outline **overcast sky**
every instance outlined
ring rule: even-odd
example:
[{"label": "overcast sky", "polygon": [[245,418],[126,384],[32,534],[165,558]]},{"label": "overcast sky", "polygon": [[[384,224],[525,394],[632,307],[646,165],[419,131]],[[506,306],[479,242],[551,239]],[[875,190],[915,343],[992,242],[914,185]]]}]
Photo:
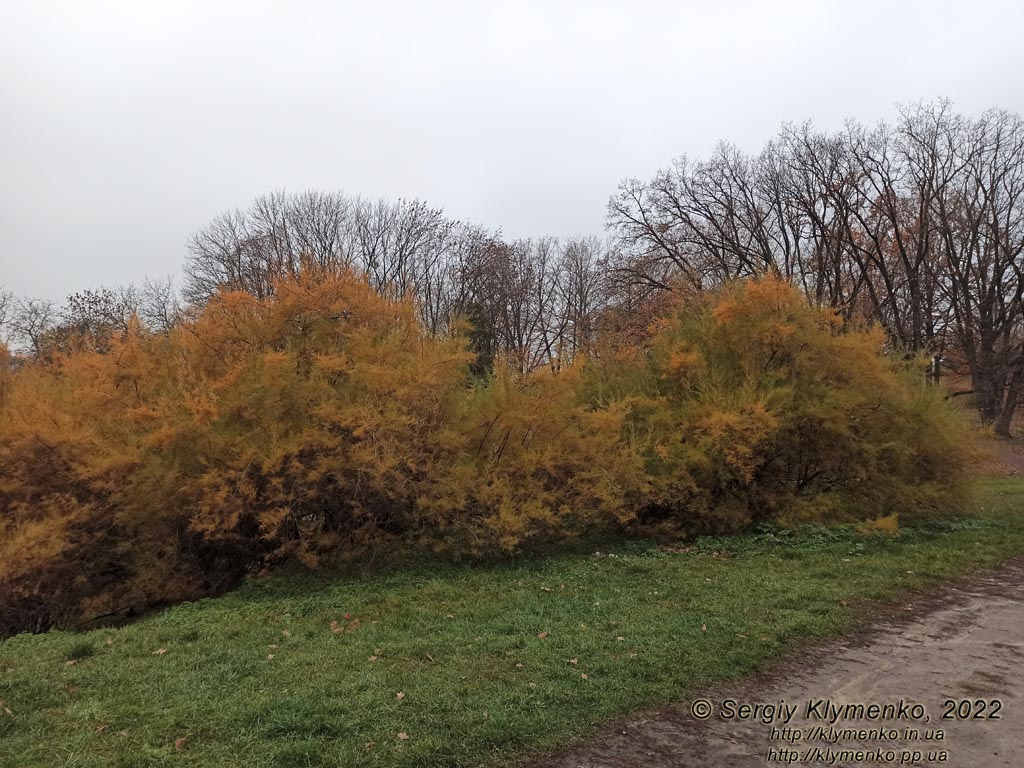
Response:
[{"label": "overcast sky", "polygon": [[822,127],[838,127],[847,116],[869,123],[893,116],[896,103],[948,96],[960,111],[974,115],[991,106],[1024,113],[1024,4],[1020,0],[955,2],[742,0],[711,2],[485,2],[338,2],[0,0],[0,284],[20,294],[57,299],[82,288],[112,285],[179,272],[188,235],[224,209],[244,207],[261,192],[315,187],[371,196],[424,198],[452,216],[502,228],[508,237],[602,232],[607,199],[626,176],[647,177],[678,154],[706,155],[721,138],[755,152],[786,122],[811,118]]}]

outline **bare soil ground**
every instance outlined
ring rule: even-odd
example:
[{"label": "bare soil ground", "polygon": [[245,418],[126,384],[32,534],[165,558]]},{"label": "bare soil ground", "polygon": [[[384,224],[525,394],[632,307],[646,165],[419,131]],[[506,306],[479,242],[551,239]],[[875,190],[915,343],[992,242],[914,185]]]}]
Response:
[{"label": "bare soil ground", "polygon": [[[702,766],[829,765],[844,766],[877,765],[1024,766],[1024,559],[996,571],[978,575],[940,593],[894,609],[858,635],[790,657],[756,678],[694,694],[690,701],[614,723],[585,743],[558,754],[535,756],[525,764],[546,768],[609,768]],[[818,719],[822,706],[808,711],[808,704],[824,699],[836,704],[920,704],[924,709],[881,719],[857,718],[857,710],[843,712],[829,732],[830,718]],[[789,722],[767,723],[766,712],[746,720],[739,719],[739,704],[781,704],[795,705],[798,710]],[[698,698],[711,702],[714,711],[707,720],[696,719],[690,707]],[[950,708],[945,700],[971,702],[952,719],[942,719]],[[736,717],[724,718],[729,699],[736,701]],[[897,731],[897,739],[877,737],[881,728]],[[867,730],[845,738],[840,729]],[[907,738],[909,728],[918,738]]]}]

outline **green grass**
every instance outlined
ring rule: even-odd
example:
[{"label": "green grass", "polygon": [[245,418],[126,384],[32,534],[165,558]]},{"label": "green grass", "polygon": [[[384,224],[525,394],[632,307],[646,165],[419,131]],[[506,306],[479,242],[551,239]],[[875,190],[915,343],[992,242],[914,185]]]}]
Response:
[{"label": "green grass", "polygon": [[[861,537],[847,527],[702,540],[689,552],[669,552],[635,540],[592,551],[483,568],[422,562],[363,575],[291,572],[252,581],[230,595],[172,608],[119,629],[22,635],[0,643],[0,766],[461,766],[501,764],[529,750],[557,746],[616,715],[683,697],[696,687],[746,674],[802,642],[847,631],[864,613],[865,601],[892,600],[1024,551],[1024,481],[986,482],[976,509],[962,519],[904,529],[899,538]],[[346,629],[332,633],[332,620]]]}]

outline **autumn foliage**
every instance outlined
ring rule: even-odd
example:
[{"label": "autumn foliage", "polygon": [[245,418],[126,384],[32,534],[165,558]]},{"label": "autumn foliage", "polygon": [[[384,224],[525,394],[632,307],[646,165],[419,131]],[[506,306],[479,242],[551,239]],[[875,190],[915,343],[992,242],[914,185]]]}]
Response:
[{"label": "autumn foliage", "polygon": [[643,455],[651,491],[639,521],[673,529],[720,532],[744,528],[752,523],[872,519],[897,513],[909,515],[949,511],[962,503],[967,490],[963,470],[971,456],[962,441],[963,426],[921,374],[922,365],[882,355],[885,339],[880,329],[848,328],[833,310],[811,306],[800,293],[781,280],[768,278],[737,284],[695,300],[658,324],[645,362],[631,367],[614,364],[597,375],[603,389],[632,399],[630,444]]},{"label": "autumn foliage", "polygon": [[484,556],[600,529],[737,530],[757,521],[859,518],[949,510],[960,500],[962,456],[953,417],[923,382],[911,380],[881,354],[882,338],[876,331],[851,329],[783,283],[766,278],[694,301],[660,322],[650,342],[606,351],[596,360],[524,374],[499,359],[486,379],[474,376],[467,332],[432,337],[420,327],[412,304],[384,299],[351,272],[306,269],[300,277],[279,280],[268,298],[226,291],[165,334],[147,334],[135,323],[103,350],[80,345],[43,362],[13,365],[5,349],[0,354],[0,633],[38,629],[218,591],[255,569],[290,560],[314,566],[323,559],[415,548],[458,556]]}]

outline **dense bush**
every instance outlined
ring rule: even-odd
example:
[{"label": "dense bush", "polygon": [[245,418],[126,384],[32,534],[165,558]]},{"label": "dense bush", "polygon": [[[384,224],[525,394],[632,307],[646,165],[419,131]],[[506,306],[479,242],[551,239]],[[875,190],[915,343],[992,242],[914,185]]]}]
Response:
[{"label": "dense bush", "polygon": [[810,306],[802,294],[780,280],[767,278],[735,285],[692,302],[656,325],[648,356],[641,362],[597,366],[590,394],[595,403],[624,396],[632,398],[630,443],[642,453],[653,490],[640,519],[647,524],[715,532],[737,530],[757,521],[845,520],[955,510],[968,491],[963,472],[969,458],[961,422],[943,403],[939,391],[925,383],[921,366],[881,353],[886,342],[881,330],[847,328],[833,310]]},{"label": "dense bush", "polygon": [[297,279],[280,280],[270,298],[221,292],[197,315],[163,335],[146,335],[134,324],[103,352],[83,346],[13,372],[5,350],[0,367],[0,633],[48,626],[221,590],[253,569],[292,559],[313,565],[323,558],[415,547],[455,555],[479,556],[559,539],[604,526],[730,531],[760,520],[860,518],[952,508],[962,493],[957,425],[930,388],[909,379],[881,355],[882,337],[876,332],[845,329],[831,313],[808,306],[799,293],[779,281],[762,280],[695,301],[657,324],[649,343],[610,350],[592,363],[522,375],[499,359],[486,379],[474,377],[466,336],[436,338],[422,332],[411,304],[384,300],[353,274],[309,271]]}]

